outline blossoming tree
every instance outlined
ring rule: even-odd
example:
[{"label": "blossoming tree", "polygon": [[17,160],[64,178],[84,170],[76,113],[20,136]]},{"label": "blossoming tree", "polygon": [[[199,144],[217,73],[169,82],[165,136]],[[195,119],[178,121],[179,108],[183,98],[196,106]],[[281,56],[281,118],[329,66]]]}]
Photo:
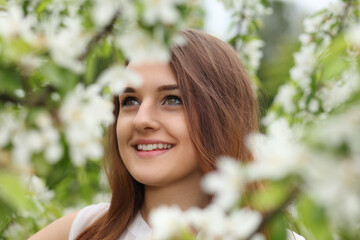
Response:
[{"label": "blossoming tree", "polygon": [[[53,220],[88,203],[108,199],[108,189],[99,162],[104,153],[102,144],[105,126],[113,121],[111,95],[120,93],[127,84],[139,86],[141,78],[124,67],[125,59],[141,61],[152,60],[168,61],[169,57],[168,47],[174,44],[186,44],[178,33],[182,27],[201,27],[203,14],[199,2],[179,0],[78,0],[74,1],[62,0],[43,1],[37,0],[0,1],[0,239],[24,239]],[[264,134],[255,133],[248,137],[248,146],[256,157],[254,162],[245,165],[228,158],[219,159],[218,170],[205,176],[202,184],[204,191],[214,195],[214,201],[204,210],[194,208],[182,213],[177,207],[163,207],[152,213],[149,219],[154,231],[153,239],[235,239],[264,239],[265,235],[272,239],[285,239],[294,225],[299,233],[309,239],[360,239],[360,80],[359,76],[360,26],[360,5],[358,0],[337,0],[328,7],[304,20],[304,33],[300,35],[301,49],[294,54],[295,64],[290,71],[290,79],[279,90],[274,102],[262,122],[266,130]],[[229,42],[238,52],[254,82],[258,83],[257,74],[263,42],[258,35],[262,16],[272,13],[268,2],[257,0],[223,0],[223,4],[232,14],[236,31]],[[262,185],[250,191],[243,191],[254,185]]]}]

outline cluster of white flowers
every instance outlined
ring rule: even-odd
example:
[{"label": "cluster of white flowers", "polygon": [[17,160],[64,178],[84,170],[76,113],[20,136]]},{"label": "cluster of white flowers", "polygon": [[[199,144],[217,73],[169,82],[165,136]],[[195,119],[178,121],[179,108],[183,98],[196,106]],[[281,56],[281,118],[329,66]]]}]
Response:
[{"label": "cluster of white flowers", "polygon": [[135,72],[128,69],[121,65],[114,65],[104,71],[99,77],[98,81],[97,81],[100,86],[104,87],[108,86],[112,94],[115,95],[119,94],[128,86],[138,87],[141,85],[142,81],[141,76]]},{"label": "cluster of white flowers", "polygon": [[82,84],[78,84],[72,93],[71,91],[64,100],[59,111],[59,117],[64,124],[64,128],[66,139],[69,145],[70,155],[72,161],[75,166],[84,165],[87,159],[98,159],[102,157],[103,153],[103,147],[101,142],[103,135],[103,124],[110,124],[113,120],[112,109],[113,107],[111,102],[105,99],[100,95],[101,87],[95,84],[85,88]]},{"label": "cluster of white flowers", "polygon": [[[170,44],[180,44],[184,40],[174,31],[170,37],[169,32],[166,28],[171,26],[174,30],[179,29],[184,25],[179,7],[187,3],[183,0],[157,0],[155,1],[141,0],[137,2],[138,9],[129,1],[125,0],[119,1],[112,0],[100,1],[95,2],[92,16],[94,21],[97,26],[102,27],[109,23],[117,13],[119,17],[128,24],[119,32],[115,32],[114,39],[118,48],[121,49],[127,59],[133,61],[139,62],[146,61],[160,61],[167,62],[170,57],[168,46]],[[150,31],[146,27],[154,28]],[[146,25],[144,28],[139,25]]]},{"label": "cluster of white flowers", "polygon": [[[21,180],[27,188],[28,192],[28,196],[30,200],[35,204],[25,209],[20,209],[19,215],[9,226],[1,235],[7,239],[22,239],[27,238],[26,232],[33,228],[32,221],[30,220],[36,219],[36,223],[40,226],[46,225],[49,221],[49,220],[53,220],[53,216],[48,216],[49,214],[46,212],[45,205],[49,204],[52,199],[53,199],[55,194],[53,190],[49,190],[43,180],[35,175],[29,176],[21,176]],[[47,219],[49,217],[52,219]]]},{"label": "cluster of white flowers", "polygon": [[122,49],[125,55],[129,60],[137,62],[155,61],[168,62],[170,58],[170,54],[168,49],[166,45],[164,45],[163,40],[163,33],[164,33],[162,28],[158,28],[159,31],[155,32],[155,39],[147,33],[142,31],[136,30],[132,30],[118,37],[117,42],[118,47]]},{"label": "cluster of white flowers", "polygon": [[360,24],[354,24],[354,25],[350,27],[346,33],[346,38],[350,45],[354,46],[357,51],[359,51],[360,47]]},{"label": "cluster of white flowers", "polygon": [[33,175],[28,178],[27,177],[24,181],[28,186],[29,191],[34,195],[32,196],[36,196],[35,200],[39,200],[41,202],[48,202],[53,198],[55,194],[53,190],[49,190],[43,180],[35,175]]},{"label": "cluster of white flowers", "polygon": [[140,0],[141,3],[144,7],[144,11],[141,16],[143,21],[148,25],[154,25],[158,22],[159,22],[165,25],[174,25],[178,23],[181,18],[179,11],[177,9],[178,6],[187,2],[184,0]]},{"label": "cluster of white flowers", "polygon": [[292,84],[290,82],[279,87],[278,92],[274,99],[274,103],[276,104],[280,104],[287,113],[292,113],[296,111],[296,106],[294,102],[293,97],[296,95],[297,91],[296,87]]},{"label": "cluster of white flowers", "polygon": [[253,74],[255,74],[260,65],[260,61],[263,56],[261,49],[264,45],[263,41],[259,39],[254,39],[250,41],[238,41],[236,45],[236,48],[242,60]]},{"label": "cluster of white flowers", "polygon": [[204,191],[210,194],[214,194],[213,204],[224,210],[228,210],[236,205],[237,202],[241,196],[241,193],[244,189],[247,183],[248,183],[246,173],[243,168],[239,162],[234,163],[234,159],[224,157],[218,161],[217,167],[218,167],[217,171],[207,174],[204,178],[202,182],[202,187]]},{"label": "cluster of white flowers", "polygon": [[29,43],[33,45],[36,41],[36,36],[32,29],[37,23],[36,16],[30,15],[24,16],[23,11],[20,6],[13,4],[9,4],[8,8],[3,13],[0,17],[0,35],[5,38],[8,39],[14,38],[19,36]]},{"label": "cluster of white flowers", "polygon": [[234,17],[234,25],[237,36],[238,35],[237,39],[235,43],[235,48],[240,56],[250,75],[255,76],[260,64],[260,61],[263,55],[261,49],[264,45],[264,42],[257,37],[253,36],[252,38],[242,38],[250,35],[254,35],[254,29],[251,29],[251,25],[255,23],[260,22],[261,18],[272,13],[272,9],[265,6],[261,0],[219,0],[224,4],[225,8],[231,11]]},{"label": "cluster of white flowers", "polygon": [[100,27],[103,27],[110,23],[111,21],[115,16],[119,10],[120,6],[120,1],[108,0],[96,0],[93,9],[92,13],[92,17],[96,25]]},{"label": "cluster of white flowers", "polygon": [[356,68],[350,68],[342,73],[341,78],[337,81],[331,80],[325,82],[323,87],[315,94],[322,102],[322,106],[326,114],[343,103],[348,100],[357,89],[360,89],[360,78],[359,73]]},{"label": "cluster of white flowers", "polygon": [[250,25],[255,21],[260,19],[264,16],[272,13],[272,9],[268,7],[264,6],[263,2],[260,0],[218,0],[223,3],[226,9],[233,11],[235,15],[234,21],[239,23],[239,31],[240,35],[246,35],[250,33]]},{"label": "cluster of white flowers", "polygon": [[[67,6],[64,1],[54,1],[47,6],[48,8],[52,9],[52,16],[48,17],[48,21],[39,22],[37,17],[34,11],[25,15],[22,7],[12,1],[10,1],[6,6],[5,14],[0,15],[0,34],[7,39],[11,40],[15,38],[19,38],[25,41],[33,47],[42,48],[46,47],[50,50],[51,56],[56,63],[77,73],[81,73],[84,71],[84,67],[79,58],[84,52],[90,37],[84,30],[80,19],[76,15],[80,5],[78,0],[78,4],[72,4],[71,8]],[[61,17],[61,11],[66,8],[69,10],[69,16]],[[35,7],[34,3],[28,6],[28,8]]]},{"label": "cluster of white flowers", "polygon": [[[186,233],[194,235],[198,239],[210,240],[221,239],[235,240],[236,239],[247,239],[255,232],[262,220],[261,214],[248,208],[243,208],[226,215],[222,208],[218,208],[214,205],[211,205],[204,209],[192,208],[182,212],[178,206],[165,207],[167,206],[160,207],[151,212],[150,217],[150,224],[153,230],[152,237],[151,239],[160,240],[170,239],[173,237],[179,237]],[[260,234],[255,234],[250,240],[259,240],[265,238]]]},{"label": "cluster of white flowers", "polygon": [[[356,225],[360,220],[360,191],[359,187],[360,175],[360,150],[359,146],[360,138],[360,107],[355,105],[341,114],[330,117],[324,121],[319,122],[312,131],[312,140],[315,144],[323,146],[319,149],[325,149],[325,151],[314,150],[312,154],[310,162],[303,171],[307,190],[313,198],[326,207],[334,224],[338,226],[356,229]],[[347,152],[342,151],[344,146],[347,146]]]},{"label": "cluster of white flowers", "polygon": [[77,73],[82,73],[84,70],[84,64],[80,61],[80,57],[85,51],[88,43],[90,39],[90,35],[84,32],[80,18],[71,18],[69,17],[64,19],[62,23],[64,27],[58,28],[57,26],[59,23],[55,19],[46,26],[47,43],[50,50],[51,55],[53,59],[56,63]]},{"label": "cluster of white flowers", "polygon": [[304,162],[307,158],[305,150],[298,140],[301,134],[301,130],[296,131],[289,126],[288,122],[284,119],[280,119],[273,122],[268,128],[268,132],[266,135],[258,133],[250,135],[247,142],[248,147],[254,156],[254,161],[247,166],[248,176],[251,181],[263,180],[266,179],[279,180],[291,174],[298,173],[306,162]]},{"label": "cluster of white flowers", "polygon": [[[321,85],[314,82],[314,73],[318,69],[320,57],[326,56],[326,50],[329,45],[340,29],[342,18],[346,19],[345,14],[351,15],[355,8],[342,0],[338,0],[331,3],[330,7],[309,17],[304,20],[304,32],[299,38],[302,45],[299,51],[294,54],[295,65],[290,71],[290,76],[292,81],[279,88],[279,90],[274,102],[276,106],[281,107],[285,114],[303,118],[307,121],[312,120],[317,114],[330,111],[348,99],[357,88],[358,75],[353,68],[345,71],[340,78],[328,79]],[[276,114],[270,112],[263,123],[269,124],[276,118]],[[352,34],[350,39],[356,38],[356,34]],[[354,54],[349,52],[349,58]]]},{"label": "cluster of white flowers", "polygon": [[315,43],[311,43],[307,45],[302,45],[300,51],[294,54],[295,64],[295,65],[290,71],[290,75],[293,80],[305,91],[309,91],[311,89],[309,89],[311,81],[311,75],[314,70],[314,67],[316,63],[316,60],[317,56],[315,55],[316,45]]},{"label": "cluster of white flowers", "polygon": [[23,109],[19,115],[8,112],[4,112],[0,114],[0,148],[4,148],[10,143],[13,145],[11,151],[13,162],[17,168],[26,169],[30,167],[30,161],[33,153],[44,152],[44,156],[47,161],[51,163],[57,162],[61,158],[63,151],[60,141],[60,136],[58,132],[54,127],[50,116],[43,114],[39,115],[36,121],[37,129],[26,129],[24,122],[27,114]]},{"label": "cluster of white flowers", "polygon": [[[51,18],[55,17],[56,18],[61,18],[64,14],[65,11],[67,14],[66,16],[72,17],[76,17],[78,14],[79,10],[81,10],[82,6],[86,1],[87,0],[53,0],[46,5],[46,9],[51,13]],[[31,1],[34,3],[29,3],[29,11],[40,4],[41,4],[42,0],[40,0]],[[34,12],[34,10],[31,11]]]}]

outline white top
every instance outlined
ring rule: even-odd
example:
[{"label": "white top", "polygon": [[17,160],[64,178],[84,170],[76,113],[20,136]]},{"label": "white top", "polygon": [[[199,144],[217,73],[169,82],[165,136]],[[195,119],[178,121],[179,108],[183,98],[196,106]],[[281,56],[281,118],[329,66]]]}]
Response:
[{"label": "white top", "polygon": [[[81,210],[73,221],[69,235],[69,240],[74,240],[77,236],[79,234],[85,229],[95,222],[98,218],[105,214],[109,207],[109,203],[100,203],[98,204],[90,205],[86,207]],[[139,240],[150,239],[152,231],[151,229],[142,217],[139,211],[134,220],[126,229],[121,235],[118,240]],[[287,240],[304,240],[306,239],[299,235],[294,232],[288,230]]]},{"label": "white top", "polygon": [[[106,213],[109,207],[109,203],[100,203],[98,204],[90,205],[82,209],[78,214],[74,220],[71,227],[68,240],[73,240],[84,230],[92,224],[99,218]],[[151,234],[151,229],[144,220],[139,211],[134,220],[126,229],[121,235],[118,240],[140,240],[147,239]]]}]

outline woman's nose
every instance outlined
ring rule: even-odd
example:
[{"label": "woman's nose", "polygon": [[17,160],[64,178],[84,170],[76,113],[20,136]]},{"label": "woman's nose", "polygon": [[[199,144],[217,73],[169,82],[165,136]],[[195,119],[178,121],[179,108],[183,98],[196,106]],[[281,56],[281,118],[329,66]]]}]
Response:
[{"label": "woman's nose", "polygon": [[139,108],[133,121],[134,126],[136,130],[140,132],[149,131],[155,131],[159,129],[160,127],[160,123],[158,120],[159,115],[156,111],[156,107],[150,102],[142,102]]}]

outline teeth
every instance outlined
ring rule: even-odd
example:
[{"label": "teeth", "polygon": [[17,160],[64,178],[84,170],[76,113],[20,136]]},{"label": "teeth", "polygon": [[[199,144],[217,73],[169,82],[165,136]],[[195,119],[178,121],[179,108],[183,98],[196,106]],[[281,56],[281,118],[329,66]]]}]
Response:
[{"label": "teeth", "polygon": [[157,144],[139,144],[135,147],[137,147],[137,150],[142,151],[140,150],[145,151],[150,151],[158,149],[169,149],[173,146],[170,144],[166,144],[161,143]]}]

